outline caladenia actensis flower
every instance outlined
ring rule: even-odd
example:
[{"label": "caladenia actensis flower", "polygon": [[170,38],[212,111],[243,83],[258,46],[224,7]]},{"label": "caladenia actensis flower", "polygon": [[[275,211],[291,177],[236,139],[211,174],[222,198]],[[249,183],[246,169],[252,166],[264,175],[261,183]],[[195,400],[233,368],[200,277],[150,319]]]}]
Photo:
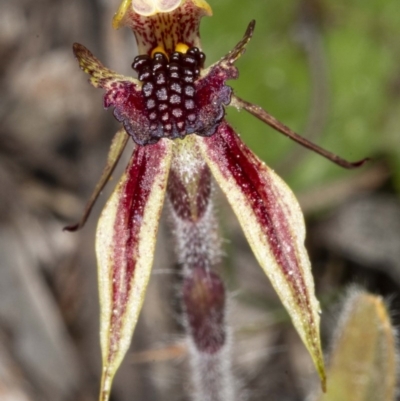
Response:
[{"label": "caladenia actensis flower", "polygon": [[289,137],[346,168],[358,167],[363,161],[350,163],[322,149],[300,137],[260,108],[237,97],[225,81],[239,77],[234,62],[242,55],[253,33],[255,22],[250,23],[244,36],[237,46],[218,62],[206,68],[199,38],[199,24],[201,17],[212,14],[209,5],[202,0],[124,0],[114,18],[114,27],[127,26],[132,29],[137,41],[139,54],[131,65],[138,75],[137,79],[120,75],[106,68],[82,45],[74,44],[74,52],[82,69],[89,74],[91,85],[105,89],[104,107],[114,107],[114,117],[124,125],[113,140],[104,172],[90,200],[80,223],[66,228],[73,231],[83,226],[99,193],[108,180],[129,138],[136,143],[129,165],[103,210],[97,227],[96,244],[101,312],[101,341],[103,368],[100,400],[108,400],[113,378],[129,346],[142,305],[151,270],[160,215],[165,197],[170,205],[178,259],[183,271],[182,300],[193,370],[200,370],[193,375],[197,399],[232,400],[235,396],[228,355],[229,331],[226,326],[225,290],[222,281],[212,269],[221,255],[212,203],[212,176],[223,191],[237,216],[256,258],[267,275],[292,319],[295,327],[311,355],[324,387],[326,383],[319,331],[319,304],[315,297],[309,258],[304,246],[305,228],[301,210],[292,192],[280,178],[248,149],[224,118],[226,106],[230,105],[247,111]]}]

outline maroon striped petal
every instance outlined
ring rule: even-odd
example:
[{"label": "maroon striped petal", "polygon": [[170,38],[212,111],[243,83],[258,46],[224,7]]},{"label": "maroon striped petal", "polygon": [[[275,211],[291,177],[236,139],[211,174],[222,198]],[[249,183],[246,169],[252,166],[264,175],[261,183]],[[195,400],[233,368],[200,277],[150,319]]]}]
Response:
[{"label": "maroon striped petal", "polygon": [[297,201],[288,186],[270,169],[251,152],[227,123],[223,122],[214,136],[202,138],[197,136],[198,145],[216,180],[227,197],[235,212],[258,262],[265,271],[291,317],[295,326],[313,359],[322,381],[325,387],[325,377],[323,357],[320,344],[319,325],[319,304],[314,295],[314,286],[309,259],[304,245],[305,233],[304,219]]},{"label": "maroon striped petal", "polygon": [[117,187],[104,208],[97,226],[96,243],[101,311],[101,325],[100,330],[103,366],[103,374],[100,400],[104,401],[108,399],[113,377],[130,345],[131,339],[143,301],[151,270],[159,219],[165,194],[172,151],[172,141],[162,140],[156,144],[144,147],[138,146],[135,150],[131,161]]}]

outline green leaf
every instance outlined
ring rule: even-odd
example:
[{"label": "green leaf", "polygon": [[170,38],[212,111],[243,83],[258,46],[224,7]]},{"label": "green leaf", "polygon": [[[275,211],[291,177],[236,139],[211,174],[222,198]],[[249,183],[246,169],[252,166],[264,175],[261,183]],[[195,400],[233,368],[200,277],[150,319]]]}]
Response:
[{"label": "green leaf", "polygon": [[345,304],[337,330],[328,368],[328,391],[320,397],[318,401],[391,401],[395,400],[397,368],[396,361],[396,344],[393,327],[391,323],[387,308],[381,297],[358,291],[352,291]]}]

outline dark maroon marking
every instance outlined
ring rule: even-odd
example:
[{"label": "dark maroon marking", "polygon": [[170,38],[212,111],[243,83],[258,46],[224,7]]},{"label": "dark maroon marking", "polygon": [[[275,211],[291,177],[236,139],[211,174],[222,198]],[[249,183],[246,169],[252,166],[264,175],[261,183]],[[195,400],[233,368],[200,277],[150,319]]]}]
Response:
[{"label": "dark maroon marking", "polygon": [[[210,149],[210,155],[221,168],[220,172],[228,177],[232,175],[238,186],[246,196],[248,202],[256,216],[259,223],[264,229],[273,253],[286,278],[291,284],[299,304],[305,305],[311,311],[310,301],[307,293],[306,286],[299,267],[295,248],[285,213],[279,205],[276,199],[277,194],[272,193],[273,187],[259,173],[262,169],[261,164],[239,138],[228,124],[224,122],[219,127],[217,134],[207,139],[207,143]],[[282,248],[286,245],[290,245],[290,250]],[[225,171],[230,170],[228,175]]]},{"label": "dark maroon marking", "polygon": [[198,218],[201,218],[204,214],[210,202],[211,198],[211,173],[208,166],[204,166],[199,175],[199,181],[198,186],[196,204],[197,202],[197,212]]},{"label": "dark maroon marking", "polygon": [[153,144],[157,142],[159,138],[149,138],[149,133],[151,121],[145,114],[144,109],[146,103],[141,90],[139,90],[135,84],[129,81],[117,81],[111,89],[104,85],[104,87],[107,91],[104,97],[104,107],[108,108],[112,106],[115,108],[113,114],[118,121],[122,122],[127,133],[132,136],[135,142],[139,144]]},{"label": "dark maroon marking", "polygon": [[175,212],[180,219],[187,221],[192,221],[191,214],[190,202],[188,193],[185,187],[178,174],[171,168],[169,175],[168,184],[167,189],[168,197]]},{"label": "dark maroon marking", "polygon": [[[167,189],[168,197],[175,212],[179,218],[186,221],[195,222],[201,218],[204,214],[210,201],[211,195],[211,174],[208,167],[204,165],[198,172],[199,179],[194,196],[196,199],[191,200],[188,192],[178,173],[171,169],[169,175],[168,185]],[[194,202],[196,209],[194,210],[191,209],[191,201]]]},{"label": "dark maroon marking", "polygon": [[[154,123],[150,125],[150,137],[156,138],[167,137],[172,139],[184,137],[189,132],[193,132],[193,120],[186,117],[193,112],[197,115],[198,109],[196,105],[194,82],[199,77],[200,69],[204,67],[205,55],[196,48],[190,48],[186,54],[175,52],[170,55],[169,60],[163,53],[156,53],[153,58],[147,55],[141,55],[135,58],[131,68],[137,71],[139,80],[143,82],[142,93],[147,100],[145,106],[145,112],[148,118]],[[155,104],[155,109],[148,107],[149,101]]]},{"label": "dark maroon marking", "polygon": [[[254,23],[251,23],[244,37],[233,50],[218,63],[211,67],[206,76],[200,78],[200,70],[204,67],[205,55],[195,47],[190,47],[186,54],[171,51],[168,62],[163,53],[158,53],[152,58],[148,55],[142,55],[135,59],[133,66],[137,71],[143,86],[129,80],[121,79],[119,75],[103,66],[87,49],[80,45],[74,45],[74,52],[80,60],[81,67],[96,79],[95,86],[102,87],[107,91],[104,97],[104,107],[114,106],[114,117],[123,124],[126,131],[138,145],[149,145],[158,142],[160,138],[167,137],[171,139],[180,138],[195,133],[201,136],[212,136],[225,115],[224,107],[231,102],[232,89],[225,84],[226,80],[238,78],[238,72],[232,63],[242,54],[254,28]],[[135,14],[131,16],[135,22],[135,32],[141,40],[142,34],[150,44],[156,37],[148,37],[143,19]],[[176,16],[180,16],[181,28],[184,23],[195,23],[196,18],[189,18],[177,11]],[[157,18],[146,18],[147,23],[151,25],[158,24]],[[177,34],[186,36],[183,31]],[[187,30],[188,25],[182,29]],[[190,37],[194,37],[192,31]]]},{"label": "dark maroon marking", "polygon": [[[229,105],[233,89],[224,83],[228,80],[238,78],[238,71],[234,66],[228,67],[217,64],[210,71],[206,76],[198,80],[195,85],[196,95],[196,99],[199,110],[198,116],[195,121],[196,129],[196,133],[201,136],[212,136],[216,131],[218,127],[225,115],[225,111],[224,106]],[[187,118],[194,118],[192,116]]]},{"label": "dark maroon marking", "polygon": [[[165,151],[163,143],[161,143],[148,147],[136,147],[132,157],[132,161],[127,168],[127,178],[119,196],[119,201],[114,226],[113,241],[114,247],[112,256],[114,269],[111,273],[113,282],[112,287],[112,299],[113,303],[112,310],[117,310],[117,313],[111,316],[111,326],[113,334],[112,339],[118,341],[118,334],[122,322],[121,317],[124,315],[130,291],[131,282],[135,272],[138,248],[138,238],[143,221],[143,214],[151,192],[156,177],[159,172]],[[122,269],[125,273],[125,279],[121,283],[120,276]]]},{"label": "dark maroon marking", "polygon": [[226,341],[225,319],[225,290],[222,282],[218,275],[210,271],[198,267],[191,270],[190,274],[184,278],[183,287],[183,298],[188,326],[195,344],[199,351],[210,354],[213,354],[219,351]]}]

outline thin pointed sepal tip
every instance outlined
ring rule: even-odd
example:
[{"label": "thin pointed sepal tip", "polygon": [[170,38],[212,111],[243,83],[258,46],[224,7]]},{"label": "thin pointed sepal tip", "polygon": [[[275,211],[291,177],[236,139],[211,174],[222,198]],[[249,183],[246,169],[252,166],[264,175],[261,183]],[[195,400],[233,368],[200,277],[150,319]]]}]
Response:
[{"label": "thin pointed sepal tip", "polygon": [[253,34],[255,29],[256,21],[256,20],[252,19],[254,20],[251,20],[248,26],[245,36],[253,37],[252,36]]},{"label": "thin pointed sepal tip", "polygon": [[321,388],[323,392],[323,393],[327,393],[327,380],[324,368],[323,369],[322,373],[321,371],[320,374]]},{"label": "thin pointed sepal tip", "polygon": [[82,50],[83,46],[80,44],[76,42],[74,42],[72,47],[74,55],[77,56],[78,53]]},{"label": "thin pointed sepal tip", "polygon": [[318,349],[314,349],[315,353],[311,352],[313,361],[314,361],[314,365],[318,374],[322,391],[325,393],[327,392],[327,379],[325,365],[324,359],[321,347],[319,346],[318,345]]},{"label": "thin pointed sepal tip", "polygon": [[369,157],[360,160],[355,162],[350,162],[332,154],[334,156],[332,157],[328,157],[324,156],[334,163],[343,168],[348,169],[354,169],[358,168],[362,166],[366,163],[371,160]]},{"label": "thin pointed sepal tip", "polygon": [[354,162],[350,164],[352,166],[349,168],[357,168],[363,166],[363,165],[371,160],[372,159],[368,157],[366,158],[365,158],[361,160]]},{"label": "thin pointed sepal tip", "polygon": [[101,386],[99,397],[99,401],[109,401],[110,396],[110,392],[113,379],[113,375],[110,375],[109,368],[104,368],[102,377]]},{"label": "thin pointed sepal tip", "polygon": [[74,55],[76,59],[80,62],[82,58],[94,58],[93,54],[83,45],[79,43],[75,42],[74,44],[73,42],[72,50]]},{"label": "thin pointed sepal tip", "polygon": [[75,223],[77,224],[73,224],[63,227],[62,231],[73,232],[75,232],[79,230],[83,227],[83,225],[79,223]]},{"label": "thin pointed sepal tip", "polygon": [[221,59],[221,62],[225,61],[228,62],[228,65],[233,65],[238,58],[243,55],[246,49],[245,48],[248,43],[252,37],[254,32],[255,26],[255,20],[252,20],[248,25],[245,33],[242,39],[225,57]]}]

